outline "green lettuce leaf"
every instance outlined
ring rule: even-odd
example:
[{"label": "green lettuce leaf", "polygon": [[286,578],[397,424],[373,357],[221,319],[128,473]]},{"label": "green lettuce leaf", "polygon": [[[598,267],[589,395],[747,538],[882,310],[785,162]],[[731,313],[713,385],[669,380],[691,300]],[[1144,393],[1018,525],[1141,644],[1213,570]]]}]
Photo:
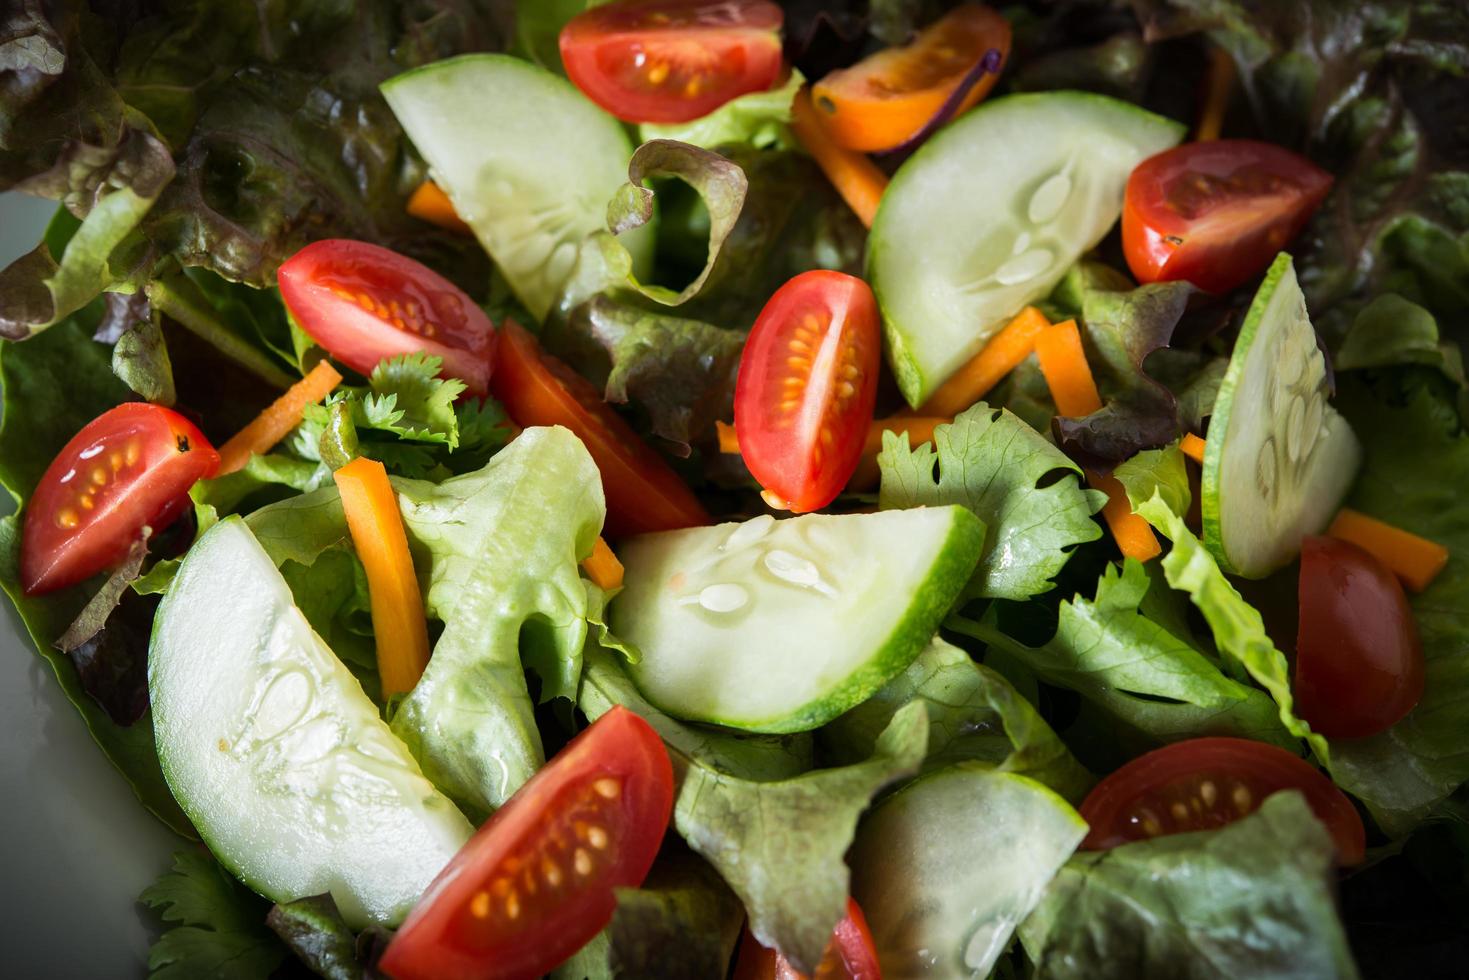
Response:
[{"label": "green lettuce leaf", "polygon": [[[1104,495],[1080,487],[1080,468],[1012,413],[980,403],[959,416],[951,425],[937,427],[934,442],[909,449],[906,435],[884,434],[884,447],[878,459],[883,474],[878,503],[884,509],[957,504],[967,507],[984,521],[988,529],[984,554],[969,589],[974,596],[1020,599],[1049,590],[1076,546],[1101,537],[1101,527],[1090,517],[1105,503]],[[1061,476],[1052,483],[1046,480],[1059,472]]]},{"label": "green lettuce leaf", "polygon": [[232,980],[258,980],[269,975],[286,960],[287,950],[266,925],[267,903],[233,878],[208,852],[201,848],[175,853],[173,868],[142,892],[139,902],[157,911],[164,922],[171,924],[149,950],[148,965],[151,980],[188,980],[204,976]]},{"label": "green lettuce leaf", "polygon": [[1192,493],[1183,454],[1176,444],[1163,449],[1143,451],[1118,466],[1113,474],[1122,485],[1134,510],[1140,507],[1157,494],[1165,506],[1174,514],[1187,514],[1191,503]]},{"label": "green lettuce leaf", "polygon": [[[177,398],[171,361],[159,317],[154,314],[139,320],[118,337],[113,347],[112,366],[114,373],[130,387],[142,400],[171,407]],[[107,294],[109,299],[119,294]]]},{"label": "green lettuce leaf", "polygon": [[792,106],[796,93],[806,81],[800,71],[793,69],[785,83],[769,90],[749,93],[732,99],[710,113],[690,122],[671,124],[641,124],[639,130],[642,140],[668,139],[710,149],[733,144],[743,144],[756,149],[794,149],[797,144],[790,128]]},{"label": "green lettuce leaf", "polygon": [[1220,830],[1172,835],[1075,856],[1056,876],[1039,907],[1020,926],[1020,938],[1039,976],[1064,980],[1131,980],[1142,977],[1167,977],[1182,980],[1237,980],[1241,978],[1355,978],[1357,974],[1334,903],[1333,844],[1299,793],[1285,791],[1268,798],[1258,812]]}]

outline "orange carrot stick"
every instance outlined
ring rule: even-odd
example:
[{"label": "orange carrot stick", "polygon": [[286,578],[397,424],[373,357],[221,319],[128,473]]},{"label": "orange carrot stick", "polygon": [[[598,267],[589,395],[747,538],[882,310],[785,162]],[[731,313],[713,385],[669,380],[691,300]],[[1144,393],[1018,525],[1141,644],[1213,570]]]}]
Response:
[{"label": "orange carrot stick", "polygon": [[803,87],[796,95],[792,108],[792,128],[800,143],[815,160],[840,195],[867,227],[871,227],[882,195],[888,183],[888,177],[865,155],[841,147],[831,140],[813,106],[809,87]]},{"label": "orange carrot stick", "polygon": [[1079,417],[1091,414],[1103,406],[1074,320],[1067,320],[1045,328],[1039,332],[1035,340],[1035,348],[1041,369],[1060,415],[1068,417]]},{"label": "orange carrot stick", "polygon": [[1144,562],[1158,555],[1162,550],[1149,523],[1133,511],[1124,488],[1115,477],[1088,471],[1087,478],[1091,486],[1106,493],[1108,500],[1102,511],[1103,518],[1123,555]]},{"label": "orange carrot stick", "polygon": [[739,454],[740,450],[737,433],[733,424],[716,421],[716,429],[719,447],[719,451],[723,454]]},{"label": "orange carrot stick", "polygon": [[1202,465],[1204,461],[1206,446],[1205,440],[1194,434],[1188,433],[1182,439],[1178,448],[1189,458]]},{"label": "orange carrot stick", "polygon": [[429,661],[429,645],[423,603],[397,501],[382,463],[362,456],[333,473],[353,542],[367,576],[378,665],[384,698],[410,691],[415,686]]},{"label": "orange carrot stick", "polygon": [[413,192],[406,206],[406,211],[413,216],[448,230],[466,234],[473,234],[472,229],[458,214],[448,196],[438,185],[431,181],[425,181]]},{"label": "orange carrot stick", "polygon": [[342,381],[342,377],[330,363],[323,360],[257,416],[254,420],[228,440],[219,450],[221,459],[218,475],[224,475],[241,469],[253,454],[264,454],[283,439],[300,423],[306,407],[322,400]]},{"label": "orange carrot stick", "polygon": [[592,554],[581,562],[581,567],[591,581],[605,591],[610,591],[621,587],[624,577],[624,567],[604,539],[599,536],[596,540]]},{"label": "orange carrot stick", "polygon": [[1218,46],[1211,46],[1204,81],[1204,88],[1198,122],[1195,131],[1195,141],[1212,141],[1220,138],[1224,116],[1228,106],[1236,75],[1235,64],[1230,54]]},{"label": "orange carrot stick", "polygon": [[1449,557],[1448,549],[1439,544],[1351,509],[1342,508],[1327,531],[1327,535],[1356,544],[1371,554],[1392,571],[1413,591],[1422,592],[1444,568]]},{"label": "orange carrot stick", "polygon": [[[953,419],[904,415],[900,414],[886,418],[873,420],[865,437],[863,456],[875,455],[882,450],[883,432],[909,433],[911,445],[932,441],[934,430],[937,426],[950,423]],[[740,449],[737,430],[730,423],[716,422],[719,450],[723,454],[740,454]]]},{"label": "orange carrot stick", "polygon": [[953,417],[980,400],[1034,351],[1037,335],[1050,324],[1039,310],[1030,305],[1017,315],[985,345],[983,349],[938,388],[915,414],[926,416]]}]

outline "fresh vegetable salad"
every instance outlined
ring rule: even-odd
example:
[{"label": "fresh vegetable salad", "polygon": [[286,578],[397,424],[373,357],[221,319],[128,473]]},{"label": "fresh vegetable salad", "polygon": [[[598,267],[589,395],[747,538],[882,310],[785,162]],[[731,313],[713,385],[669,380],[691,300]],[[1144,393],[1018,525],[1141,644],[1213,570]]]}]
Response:
[{"label": "fresh vegetable salad", "polygon": [[93,4],[13,4],[0,35],[0,185],[61,202],[43,243],[0,273],[0,477],[19,505],[0,525],[0,582],[100,748],[181,842],[175,865],[141,896],[159,930],[148,963],[155,977],[480,978],[1295,978],[1463,976],[1469,952],[1469,406],[1459,333],[1469,308],[1469,7],[1428,1],[1077,0],[1019,3],[612,0]]}]

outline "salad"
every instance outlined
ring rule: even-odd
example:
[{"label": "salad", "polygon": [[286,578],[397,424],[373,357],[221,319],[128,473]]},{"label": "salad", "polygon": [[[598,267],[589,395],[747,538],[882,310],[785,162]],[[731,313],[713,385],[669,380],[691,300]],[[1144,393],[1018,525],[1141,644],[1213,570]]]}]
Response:
[{"label": "salad", "polygon": [[43,242],[0,273],[0,478],[19,506],[0,523],[0,583],[102,751],[181,842],[174,866],[140,896],[160,930],[148,962],[154,977],[612,978],[1296,978],[1461,976],[1469,946],[1469,396],[1457,331],[1469,307],[1469,8],[1435,1],[1037,0],[1033,2],[629,0],[81,4],[20,3],[0,31],[0,185],[61,202]]}]

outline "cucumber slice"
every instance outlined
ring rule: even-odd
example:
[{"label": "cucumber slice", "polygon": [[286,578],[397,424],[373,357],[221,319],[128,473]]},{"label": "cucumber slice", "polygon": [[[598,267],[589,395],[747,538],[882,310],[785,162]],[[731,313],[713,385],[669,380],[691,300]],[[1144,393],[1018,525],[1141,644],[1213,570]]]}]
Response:
[{"label": "cucumber slice", "polygon": [[1179,142],[1185,127],[1122,101],[1088,93],[1062,91],[1013,95],[985,102],[938,133],[898,170],[884,194],[869,238],[868,273],[881,308],[890,365],[906,400],[916,408],[1024,306],[1048,294],[1072,264],[1106,234],[1120,214],[1126,180],[1137,163]]},{"label": "cucumber slice", "polygon": [[1326,367],[1289,254],[1281,253],[1271,266],[1248,311],[1218,393],[1210,423],[1201,483],[1201,504],[1205,545],[1225,570],[1247,578],[1260,578],[1292,561],[1299,554],[1302,538],[1322,532],[1339,508],[1361,463],[1361,446],[1347,422],[1328,403]]},{"label": "cucumber slice", "polygon": [[[571,270],[580,246],[590,233],[607,228],[608,203],[626,181],[633,145],[623,125],[586,99],[570,82],[521,59],[495,54],[472,54],[436,62],[392,78],[380,86],[387,101],[460,215],[472,228],[530,314],[543,321]],[[652,257],[652,223],[619,237],[641,271]]]},{"label": "cucumber slice", "polygon": [[160,763],[172,793],[217,858],[255,890],[278,903],[329,892],[352,926],[397,925],[473,831],[468,822],[423,776],[405,746],[394,737],[359,684],[312,629],[295,603],[284,579],[243,521],[232,516],[206,532],[188,553],[157,614],[148,661],[151,706]]},{"label": "cucumber slice", "polygon": [[963,507],[950,506],[841,516],[811,514],[779,521],[767,515],[744,522],[640,536],[624,545],[625,589],[612,603],[612,630],[639,650],[642,658],[628,671],[647,700],[673,717],[768,733],[804,731],[818,727],[869,696],[908,665],[927,644],[974,570],[985,534],[982,522]]},{"label": "cucumber slice", "polygon": [[920,778],[883,802],[863,821],[848,859],[852,869],[852,895],[865,914],[886,980],[910,978],[984,978],[1007,947],[1017,925],[1035,908],[1049,882],[1084,838],[1088,826],[1066,801],[1036,781],[973,763],[962,763]]}]

